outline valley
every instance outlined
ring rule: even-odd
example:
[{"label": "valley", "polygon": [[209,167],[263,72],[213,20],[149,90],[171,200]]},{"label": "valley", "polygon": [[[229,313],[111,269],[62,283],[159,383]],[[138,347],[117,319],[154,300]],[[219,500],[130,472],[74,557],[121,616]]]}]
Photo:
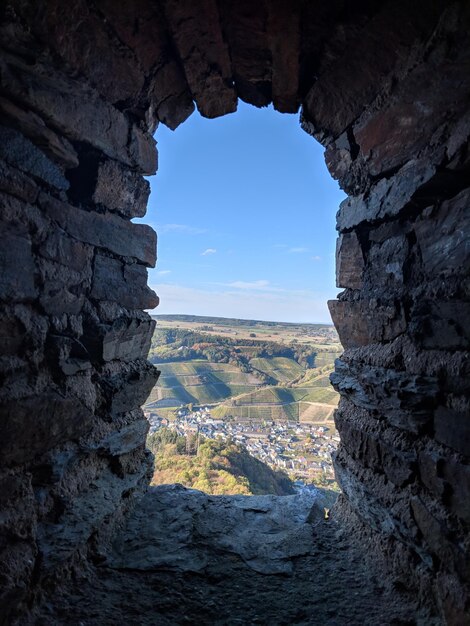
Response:
[{"label": "valley", "polygon": [[148,358],[161,370],[161,374],[144,407],[153,433],[163,426],[175,430],[181,437],[201,432],[204,436],[234,441],[245,447],[252,455],[276,470],[282,469],[294,480],[326,485],[334,482],[331,457],[338,441],[332,414],[338,402],[338,395],[329,382],[329,376],[342,349],[333,326],[312,324],[290,324],[189,316],[156,316],[157,324]]}]

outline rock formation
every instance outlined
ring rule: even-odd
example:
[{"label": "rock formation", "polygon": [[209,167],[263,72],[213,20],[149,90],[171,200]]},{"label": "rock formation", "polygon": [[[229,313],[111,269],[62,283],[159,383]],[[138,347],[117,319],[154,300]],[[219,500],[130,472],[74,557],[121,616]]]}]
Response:
[{"label": "rock formation", "polygon": [[159,375],[145,360],[154,324],[143,310],[154,307],[159,299],[147,286],[147,268],[155,265],[155,235],[149,227],[129,221],[144,214],[150,187],[143,176],[156,173],[157,155],[152,135],[159,122],[175,129],[197,108],[206,118],[235,111],[238,97],[259,107],[272,102],[281,113],[301,110],[302,128],[325,145],[327,167],[349,195],[338,212],[337,283],[345,290],[329,306],[345,350],[331,381],[343,396],[335,418],[342,441],[334,465],[344,493],[343,507],[374,532],[370,545],[387,556],[405,586],[419,573],[420,596],[450,624],[469,624],[470,545],[469,266],[470,6],[466,0],[285,1],[281,0],[137,0],[120,4],[111,0],[44,1],[8,0],[0,6],[0,185],[2,245],[0,249],[1,353],[0,428],[0,605],[5,623],[26,620],[54,588],[100,561],[115,533],[147,488],[153,460],[145,448],[146,425],[140,407]]}]

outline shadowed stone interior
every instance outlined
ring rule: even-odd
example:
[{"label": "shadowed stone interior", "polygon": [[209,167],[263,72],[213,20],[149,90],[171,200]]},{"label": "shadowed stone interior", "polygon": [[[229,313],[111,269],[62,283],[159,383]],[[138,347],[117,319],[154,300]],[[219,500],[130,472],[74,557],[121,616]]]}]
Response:
[{"label": "shadowed stone interior", "polygon": [[[174,129],[197,108],[204,117],[215,117],[235,111],[238,98],[260,107],[272,102],[279,112],[301,112],[301,127],[324,145],[327,167],[349,195],[338,210],[337,283],[344,290],[329,307],[345,351],[331,380],[342,396],[335,418],[342,440],[334,464],[343,495],[332,519],[348,528],[355,555],[361,551],[380,561],[394,589],[415,589],[414,624],[420,614],[447,624],[468,624],[470,571],[470,301],[470,186],[470,4],[465,0],[370,1],[191,0],[79,0],[75,2],[8,0],[0,6],[0,187],[2,243],[0,248],[1,350],[0,431],[0,611],[4,623],[64,623],[64,616],[38,622],[40,613],[66,601],[78,580],[100,580],[99,564],[105,562],[117,533],[133,525],[129,514],[148,489],[153,460],[144,445],[147,425],[140,408],[159,375],[146,359],[155,322],[142,310],[154,307],[159,299],[147,286],[147,269],[156,263],[156,237],[151,228],[129,221],[145,214],[150,185],[142,176],[156,173],[157,155],[153,133],[160,122]],[[362,624],[360,607],[372,605],[370,596],[357,598],[353,614]],[[307,611],[296,623],[316,623]]]}]

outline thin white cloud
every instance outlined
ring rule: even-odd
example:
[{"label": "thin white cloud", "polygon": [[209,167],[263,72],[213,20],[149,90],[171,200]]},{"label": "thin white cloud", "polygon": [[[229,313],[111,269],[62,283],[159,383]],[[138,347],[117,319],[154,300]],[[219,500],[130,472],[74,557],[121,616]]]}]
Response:
[{"label": "thin white cloud", "polygon": [[197,235],[202,234],[207,232],[206,229],[202,229],[185,224],[171,224],[167,224],[157,225],[157,231],[159,234],[168,233],[172,232],[177,233],[193,235]]},{"label": "thin white cloud", "polygon": [[321,260],[321,256],[315,255],[316,256],[312,256],[311,259],[311,260],[315,261],[319,261]]},{"label": "thin white cloud", "polygon": [[216,249],[212,248],[208,248],[200,254],[203,256],[207,256],[208,255],[214,254],[218,251]]},{"label": "thin white cloud", "polygon": [[244,281],[235,281],[227,285],[227,286],[239,289],[248,289],[261,290],[265,289],[269,287],[269,281],[265,280],[258,280],[250,282]]},{"label": "thin white cloud", "polygon": [[302,247],[293,247],[288,250],[289,253],[303,253],[308,252],[308,248]]},{"label": "thin white cloud", "polygon": [[161,276],[167,275],[171,273],[171,270],[159,270],[157,273]]}]

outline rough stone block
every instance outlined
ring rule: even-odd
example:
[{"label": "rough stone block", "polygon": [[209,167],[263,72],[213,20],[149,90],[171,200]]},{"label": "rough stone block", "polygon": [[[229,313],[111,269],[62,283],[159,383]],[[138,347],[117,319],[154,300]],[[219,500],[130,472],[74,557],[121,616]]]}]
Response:
[{"label": "rough stone block", "polygon": [[[381,82],[392,71],[400,56],[409,54],[409,47],[427,32],[426,37],[430,36],[439,16],[437,6],[429,7],[425,14],[419,4],[406,8],[407,20],[403,21],[404,6],[400,3],[377,5],[377,12],[369,22],[366,29],[358,29],[347,46],[341,46],[319,78],[313,85],[305,100],[304,107],[305,114],[322,133],[337,137],[360,116],[362,112],[373,100],[382,87]],[[343,106],[337,107],[331,106],[336,101],[341,101]]]},{"label": "rough stone block", "polygon": [[336,478],[344,494],[354,510],[366,523],[378,532],[388,535],[395,534],[397,524],[393,517],[391,512],[374,491],[382,492],[382,496],[387,500],[387,490],[383,484],[383,478],[376,478],[376,485],[368,485],[366,480],[362,479],[355,474],[354,467],[354,463],[348,456],[344,450],[336,454],[334,462]]},{"label": "rough stone block", "polygon": [[380,468],[382,463],[379,443],[376,437],[372,435],[364,429],[363,424],[357,425],[346,419],[342,419],[341,410],[337,410],[335,417],[335,423],[341,438],[341,443],[346,449],[351,457],[361,460],[367,467],[374,468]]},{"label": "rough stone block", "polygon": [[260,2],[254,3],[249,0],[224,0],[218,3],[222,19],[224,37],[229,45],[231,61],[235,85],[238,96],[244,101],[259,107],[266,106],[272,101],[272,54],[267,30],[268,24],[268,7],[266,2]]},{"label": "rough stone block", "polygon": [[439,301],[428,299],[420,299],[412,310],[411,315],[410,331],[424,348],[450,350],[454,349],[463,350],[470,348],[470,302],[454,300],[446,301]]},{"label": "rough stone block", "polygon": [[337,410],[335,418],[335,422],[341,438],[341,445],[345,447],[349,455],[360,463],[378,473],[385,474],[390,481],[397,486],[401,487],[412,479],[415,474],[415,465],[416,455],[409,451],[404,451],[388,444],[384,439],[384,434],[379,431],[367,431],[363,421],[353,422],[347,419],[342,419],[341,410]]},{"label": "rough stone block", "polygon": [[[2,533],[2,539],[8,534],[10,538],[14,537],[17,541],[31,536],[36,522],[34,515],[34,494],[31,483],[31,477],[27,475],[22,475],[11,470],[0,474],[0,505],[2,512],[2,517],[0,522],[0,526]],[[1,540],[0,544],[4,544]]]},{"label": "rough stone block", "polygon": [[365,194],[349,197],[343,201],[337,214],[337,229],[342,232],[352,228],[364,222],[374,222],[385,218],[399,215],[402,211],[425,184],[429,182],[436,172],[436,167],[429,164],[425,161],[410,159],[395,175],[389,178],[382,178]]},{"label": "rough stone block", "polygon": [[156,322],[152,319],[144,320],[120,318],[110,325],[100,324],[85,327],[83,342],[91,359],[96,360],[109,361],[113,360],[130,361],[139,358],[146,358],[148,353]]},{"label": "rough stone block", "polygon": [[156,122],[161,121],[173,130],[186,119],[195,109],[183,69],[176,59],[168,54],[171,44],[160,5],[156,3],[150,3],[145,0],[136,0],[130,3],[117,5],[113,0],[98,0],[97,5],[120,38],[133,52],[147,76],[154,75],[149,91],[151,106],[147,113],[147,119],[150,132],[154,130]]},{"label": "rough stone block", "polygon": [[411,506],[415,520],[431,550],[442,558],[449,557],[445,544],[445,527],[432,514],[427,508],[419,497],[415,496],[411,500]]},{"label": "rough stone block", "polygon": [[62,284],[58,284],[54,281],[49,281],[44,284],[40,299],[41,306],[46,314],[58,316],[63,314],[76,315],[82,311],[85,299],[83,294],[78,295],[69,290],[67,286]]},{"label": "rough stone block", "polygon": [[0,126],[0,158],[5,160],[11,165],[36,178],[60,190],[67,190],[69,187],[69,183],[61,170],[56,164],[49,160],[47,156],[28,139],[14,129]]},{"label": "rough stone block", "polygon": [[25,327],[17,318],[7,313],[2,313],[0,316],[0,354],[3,356],[15,356],[20,352],[20,348],[23,342],[23,338],[25,337]]},{"label": "rough stone block", "polygon": [[[349,194],[355,195],[358,192],[355,184],[353,172],[358,163],[353,160],[352,155],[355,147],[351,145],[351,139],[347,132],[343,132],[334,142],[329,143],[325,151],[325,164],[332,177],[336,180],[340,180],[343,188]],[[307,131],[308,123],[304,122]]]},{"label": "rough stone block", "polygon": [[36,204],[29,204],[8,193],[0,193],[0,209],[1,213],[0,220],[18,225],[21,228],[27,227],[33,238],[39,240],[43,238],[49,226],[49,222],[44,216],[39,208]]},{"label": "rough stone block", "polygon": [[0,405],[0,449],[3,461],[7,465],[30,461],[35,457],[66,441],[76,440],[83,435],[92,427],[93,415],[76,399],[62,396],[52,390],[42,394],[16,400]]},{"label": "rough stone block", "polygon": [[[354,128],[354,133],[362,155],[368,162],[368,168],[372,176],[379,176],[398,167],[408,159],[410,154],[418,154],[424,148],[429,146],[431,138],[441,124],[445,123],[456,114],[460,116],[468,111],[468,93],[460,88],[462,77],[468,67],[468,55],[462,51],[449,46],[440,51],[433,61],[434,67],[432,72],[427,64],[421,63],[398,82],[393,94],[383,106],[365,116]],[[441,155],[441,148],[438,141],[434,141],[434,150]]]},{"label": "rough stone block", "polygon": [[59,263],[79,273],[84,272],[91,267],[91,263],[93,256],[93,251],[92,247],[69,237],[58,229],[51,233],[39,248],[38,252],[42,257]]},{"label": "rough stone block", "polygon": [[99,532],[103,532],[103,528],[112,519],[119,516],[125,507],[123,503],[125,493],[127,498],[136,491],[143,489],[147,480],[148,464],[147,458],[145,463],[141,462],[138,472],[130,473],[123,477],[116,475],[110,468],[103,468],[96,477],[89,481],[87,487],[72,499],[68,501],[64,511],[57,520],[45,520],[38,526],[38,546],[42,555],[42,564],[43,572],[69,559],[78,548],[86,543],[90,536]]},{"label": "rough stone block", "polygon": [[287,4],[281,0],[272,0],[268,5],[268,33],[272,56],[272,95],[274,108],[281,112],[296,113],[299,107],[299,99],[298,92],[299,88],[300,54],[300,3],[296,0]]},{"label": "rough stone block", "polygon": [[163,6],[172,37],[185,71],[185,75],[199,111],[205,117],[212,118],[236,111],[237,99],[233,85],[230,59],[227,46],[222,35],[218,10],[215,0],[203,0],[197,8],[189,0],[164,0]]},{"label": "rough stone block", "polygon": [[356,233],[352,232],[351,233],[341,234],[337,240],[336,249],[336,286],[343,288],[361,289],[362,285],[362,274],[364,267],[364,260],[362,250]]},{"label": "rough stone block", "polygon": [[381,442],[380,444],[382,459],[382,466],[387,477],[392,483],[399,487],[402,487],[411,481],[416,476],[416,456],[413,451],[408,451],[404,452],[393,448]]},{"label": "rough stone block", "polygon": [[32,68],[17,59],[5,54],[0,65],[0,75],[4,89],[20,102],[38,112],[51,128],[58,131],[70,140],[87,142],[110,157],[144,173],[148,173],[149,165],[140,150],[147,151],[151,138],[136,146],[136,135],[132,134],[134,143],[131,157],[129,149],[130,124],[125,115],[99,97],[96,91],[77,80],[66,78],[64,74],[57,73],[49,66],[46,73],[39,73],[37,67]]},{"label": "rough stone block", "polygon": [[130,453],[137,448],[145,446],[146,438],[149,428],[149,423],[146,418],[137,420],[111,434],[97,444],[95,448],[112,456],[117,456]]},{"label": "rough stone block", "polygon": [[418,457],[418,461],[420,477],[423,483],[430,492],[439,499],[443,496],[445,489],[445,484],[442,477],[442,472],[443,460],[442,455],[435,452],[424,450],[419,453]]},{"label": "rough stone block", "polygon": [[462,463],[451,457],[442,461],[442,470],[443,476],[451,488],[450,501],[450,510],[461,519],[470,524],[470,465]]},{"label": "rough stone block", "polygon": [[9,166],[7,163],[1,162],[0,165],[0,190],[17,197],[21,200],[31,203],[35,202],[38,194],[38,188],[34,181],[15,168]]},{"label": "rough stone block", "polygon": [[129,218],[138,217],[143,217],[146,212],[148,199],[150,192],[150,184],[142,176],[123,167],[118,162],[111,160],[107,160],[99,165],[96,184],[92,198],[93,202],[103,205],[111,211],[116,211]]},{"label": "rough stone block", "polygon": [[469,457],[470,457],[470,411],[459,411],[439,405],[434,414],[434,420],[435,438],[440,442]]},{"label": "rough stone block", "polygon": [[470,626],[470,589],[468,585],[464,585],[455,574],[441,572],[436,575],[436,583],[438,597],[445,621],[448,625],[455,624],[461,626]]},{"label": "rough stone block", "polygon": [[78,166],[78,157],[72,145],[65,139],[60,137],[44,124],[45,123],[38,115],[31,111],[26,111],[15,104],[0,96],[0,111],[5,116],[27,137],[50,157],[61,165],[66,169]]},{"label": "rough stone block", "polygon": [[0,475],[0,508],[2,512],[0,523],[0,588],[0,601],[2,609],[2,620],[6,623],[11,623],[17,615],[16,611],[9,612],[14,604],[25,602],[28,594],[28,587],[31,583],[37,552],[34,540],[36,528],[36,504],[30,475],[8,470]]},{"label": "rough stone block", "polygon": [[470,246],[468,233],[470,232],[470,190],[466,189],[450,200],[443,202],[436,213],[430,217],[418,219],[414,225],[414,229],[420,249],[424,272],[430,277],[434,277],[439,274],[448,275],[455,273],[464,275],[470,273]]},{"label": "rough stone block", "polygon": [[334,371],[329,378],[336,390],[358,407],[373,411],[396,427],[417,433],[431,420],[433,406],[437,401],[440,391],[437,378],[413,375],[389,369],[366,366],[351,366],[337,358]]},{"label": "rough stone block", "polygon": [[88,360],[75,358],[70,358],[64,359],[59,362],[59,366],[64,375],[69,376],[73,376],[78,373],[91,369],[92,365]]},{"label": "rough stone block", "polygon": [[452,563],[460,575],[468,579],[470,572],[470,568],[467,556],[460,545],[453,543],[445,520],[440,518],[441,511],[432,511],[432,503],[426,503],[418,496],[411,497],[411,507],[414,518],[431,552],[437,556],[444,564]]},{"label": "rough stone block", "polygon": [[401,304],[393,302],[382,303],[372,300],[351,301],[329,300],[328,305],[333,322],[338,332],[343,348],[351,348],[368,345],[375,342],[390,341],[406,331],[406,320]]},{"label": "rough stone block", "polygon": [[195,108],[194,102],[181,67],[175,60],[171,59],[156,74],[150,94],[151,100],[155,108],[150,110],[148,125],[150,130],[160,121],[173,131],[190,116],[194,112]]},{"label": "rough stone block", "polygon": [[135,258],[148,266],[154,266],[156,262],[156,235],[151,227],[141,224],[134,224],[129,221],[111,213],[102,214],[94,212],[82,210],[62,202],[41,192],[39,200],[41,206],[46,211],[47,215],[69,234],[73,237],[89,244],[110,250],[116,254]]},{"label": "rough stone block", "polygon": [[136,264],[132,265],[124,264],[118,260],[97,254],[95,260],[95,267],[91,294],[92,298],[117,302],[122,306],[132,309],[152,309],[158,305],[158,297],[147,285],[147,272],[145,268]]},{"label": "rough stone block", "polygon": [[157,381],[160,373],[155,367],[146,362],[135,362],[126,367],[122,367],[119,372],[110,376],[102,382],[105,390],[105,394],[108,399],[107,405],[110,415],[114,418],[118,415],[131,411],[143,405]]},{"label": "rough stone block", "polygon": [[371,246],[367,259],[367,269],[364,276],[364,280],[369,287],[380,288],[384,290],[393,290],[404,285],[404,272],[406,265],[409,260],[409,247],[406,235],[402,234],[401,235],[391,236],[384,241]]},{"label": "rough stone block", "polygon": [[0,298],[10,302],[34,298],[37,294],[34,278],[36,269],[33,257],[31,238],[26,228],[19,225],[15,226],[0,221],[0,227],[2,243],[0,247]]},{"label": "rough stone block", "polygon": [[139,172],[145,175],[152,175],[156,173],[158,165],[156,142],[152,135],[147,132],[145,132],[135,125],[133,125],[131,133],[128,148],[129,155],[133,163],[135,163]]},{"label": "rough stone block", "polygon": [[[85,297],[85,293],[89,290],[91,283],[92,264],[88,254],[88,261],[80,272],[71,268],[73,261],[66,265],[66,258],[63,263],[43,258],[39,259],[38,266],[41,278],[42,286],[40,297],[40,301],[43,308],[49,315],[59,316],[65,313],[75,315],[81,312]],[[78,257],[77,266],[81,265]]]},{"label": "rough stone block", "polygon": [[84,75],[106,100],[110,102],[132,101],[137,99],[144,85],[145,77],[132,51],[122,45],[96,10],[92,9],[86,0],[76,0],[73,5],[67,6],[56,0],[49,0],[46,11],[38,10],[33,19],[33,31],[38,37],[47,39],[48,44],[55,54],[65,62],[75,75]]}]

